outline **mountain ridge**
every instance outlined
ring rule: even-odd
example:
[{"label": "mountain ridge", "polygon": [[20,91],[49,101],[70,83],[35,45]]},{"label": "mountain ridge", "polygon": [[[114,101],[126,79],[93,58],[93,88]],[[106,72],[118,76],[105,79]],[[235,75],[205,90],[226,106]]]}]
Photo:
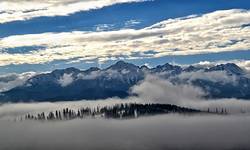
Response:
[{"label": "mountain ridge", "polygon": [[[87,100],[104,99],[114,97],[124,98],[130,95],[129,90],[131,87],[137,84],[144,79],[148,74],[160,76],[163,78],[167,79],[176,84],[179,83],[184,83],[181,78],[184,73],[190,73],[191,75],[200,73],[201,74],[210,75],[207,73],[212,73],[213,77],[219,73],[224,73],[231,78],[235,77],[240,85],[235,85],[229,82],[220,81],[216,82],[208,80],[201,75],[201,77],[191,81],[192,85],[198,86],[211,93],[207,97],[220,98],[237,98],[250,99],[250,79],[244,76],[247,73],[241,68],[235,64],[231,63],[217,65],[209,68],[204,68],[196,67],[191,65],[185,68],[167,63],[163,65],[159,65],[153,68],[149,68],[146,66],[137,66],[133,64],[122,61],[118,61],[118,62],[106,68],[102,69],[96,67],[92,67],[86,70],[82,70],[72,67],[64,69],[57,69],[49,73],[38,74],[30,78],[22,85],[1,93],[0,97],[0,101],[47,101],[72,100],[89,99]],[[187,80],[191,80],[188,77]]]}]

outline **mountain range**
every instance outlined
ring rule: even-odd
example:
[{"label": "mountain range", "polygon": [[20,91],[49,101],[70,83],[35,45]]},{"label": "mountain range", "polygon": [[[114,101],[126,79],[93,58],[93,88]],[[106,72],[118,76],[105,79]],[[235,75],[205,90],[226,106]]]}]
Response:
[{"label": "mountain range", "polygon": [[222,64],[209,67],[204,67],[192,66],[184,67],[167,63],[163,65],[159,65],[153,68],[150,68],[146,66],[137,66],[133,64],[122,61],[118,61],[118,62],[104,69],[93,67],[86,70],[80,70],[76,68],[57,69],[49,73],[44,73],[33,76],[26,80],[23,84],[6,91],[2,91],[0,95],[0,101],[4,102],[9,101],[13,102],[28,101],[44,101],[79,100],[83,99],[90,100],[103,99],[113,97],[125,98],[131,95],[129,91],[130,88],[139,83],[148,75],[155,75],[170,81],[174,84],[191,84],[200,87],[207,93],[206,98],[233,98],[250,99],[250,79],[247,75],[246,71],[233,63]]}]

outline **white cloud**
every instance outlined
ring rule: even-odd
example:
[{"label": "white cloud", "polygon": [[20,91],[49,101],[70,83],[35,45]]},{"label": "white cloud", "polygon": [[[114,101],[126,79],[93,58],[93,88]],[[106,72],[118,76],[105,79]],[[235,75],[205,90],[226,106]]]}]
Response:
[{"label": "white cloud", "polygon": [[116,104],[127,103],[132,103],[136,102],[132,97],[131,100],[126,100],[115,98],[110,98],[103,100],[103,99],[92,101],[93,100],[69,101],[51,102],[47,102],[27,103],[5,103],[0,105],[0,119],[6,118],[4,119],[6,119],[19,117],[28,113],[33,112],[35,113],[44,112],[54,111],[58,109],[69,108],[75,110],[82,108],[83,106],[86,107],[94,108],[104,106],[111,106]]},{"label": "white cloud", "polygon": [[[205,99],[204,96],[208,94],[203,90],[199,87],[195,86],[191,84],[174,84],[167,80],[161,78],[157,76],[147,76],[145,80],[131,88],[131,92],[138,95],[136,101],[143,103],[161,103],[172,104],[204,110],[210,109],[211,111],[215,111],[217,107],[217,109],[225,108],[229,113],[233,114],[237,114],[242,113],[242,111],[246,112],[246,113],[250,114],[250,100],[233,99],[235,98],[227,99],[228,98],[220,99]],[[132,99],[134,98],[129,98]]]},{"label": "white cloud", "polygon": [[179,105],[184,103],[183,102],[195,101],[199,100],[203,96],[205,96],[205,93],[201,88],[192,86],[191,84],[181,84],[175,85],[168,81],[155,76],[148,75],[145,79],[144,81],[139,84],[132,87],[131,92],[138,95],[143,102],[151,102],[164,103],[175,104]]},{"label": "white cloud", "polygon": [[[72,32],[36,34],[11,36],[0,39],[0,48],[12,48],[24,46],[44,46],[48,48],[44,49],[38,50],[28,53],[18,54],[0,53],[0,66],[12,64],[36,64],[50,62],[56,60],[60,60],[79,59],[88,61],[89,60],[97,59],[101,62],[120,58],[137,59],[148,57],[159,57],[171,55],[185,55],[211,53],[242,50],[249,50],[250,46],[250,27],[241,27],[244,25],[250,23],[250,11],[246,10],[238,10],[235,9],[231,10],[218,11],[200,16],[191,16],[184,18],[170,19],[146,28],[137,30],[131,29],[124,29],[117,31],[89,32]],[[151,55],[143,54],[150,50],[156,54]]]},{"label": "white cloud", "polygon": [[72,74],[63,74],[63,75],[58,81],[59,84],[63,87],[65,87],[71,84],[74,80],[72,76]]},{"label": "white cloud", "polygon": [[139,24],[142,22],[139,20],[135,20],[134,19],[126,21],[124,25],[125,25],[125,28],[129,28]]},{"label": "white cloud", "polygon": [[78,79],[85,80],[90,80],[95,79],[103,74],[99,71],[93,71],[89,74],[84,74],[82,73],[78,74],[77,78],[78,76]]},{"label": "white cloud", "polygon": [[249,72],[250,70],[250,60],[239,60],[235,59],[237,60],[227,60],[211,61],[202,61],[198,63],[192,64],[195,66],[204,68],[208,68],[216,65],[228,63],[234,63],[243,69],[244,69]]},{"label": "white cloud", "polygon": [[27,73],[17,74],[9,74],[0,76],[0,92],[7,91],[18,86],[20,86],[24,84],[25,82],[26,81],[31,77],[37,74],[33,72],[25,72]]},{"label": "white cloud", "polygon": [[33,1],[25,0],[5,0],[0,2],[0,19],[1,17],[0,23],[4,23],[9,22],[20,20],[26,20],[31,19],[36,17],[47,16],[64,16],[72,14],[81,11],[86,11],[94,9],[99,9],[103,7],[112,5],[120,3],[139,2],[142,2],[146,0],[45,0],[47,1],[41,0],[31,0]]},{"label": "white cloud", "polygon": [[236,60],[235,63],[241,67],[245,69],[249,72],[250,72],[250,60]]},{"label": "white cloud", "polygon": [[[218,61],[211,61],[213,62],[207,61],[202,61],[198,63],[192,65],[199,67],[209,68],[209,67],[221,64],[230,63],[234,63],[240,67],[244,70],[245,70],[245,77],[250,78],[250,60],[228,60],[230,61],[226,60],[228,61],[222,60]],[[234,81],[236,80],[231,80]],[[227,81],[229,81],[228,79]]]},{"label": "white cloud", "polygon": [[224,84],[228,83],[237,84],[237,80],[236,76],[232,75],[233,76],[226,75],[228,74],[224,71],[219,71],[205,72],[202,70],[203,71],[189,72],[184,72],[177,76],[177,78],[182,80],[186,80],[190,82],[197,80],[197,79],[210,81],[213,82],[219,82]]},{"label": "white cloud", "polygon": [[95,31],[96,30],[97,31],[107,31],[112,29],[113,27],[114,29],[114,24],[100,24],[96,25]]},{"label": "white cloud", "polygon": [[246,150],[250,148],[249,140],[250,132],[250,116],[212,115],[188,115],[184,116],[180,115],[170,115],[172,114],[149,117],[142,117],[138,119],[117,120],[113,119],[106,120],[104,119],[89,119],[77,120],[40,122],[38,121],[27,121],[17,122],[1,120],[0,128],[1,132],[0,137],[0,149],[22,150],[29,149],[42,150],[46,149],[61,150],[71,149],[78,150],[84,149],[91,150],[105,149],[114,150],[121,149],[126,150],[130,149],[143,150],[181,149],[190,150],[200,149],[205,150],[221,150],[242,149]]},{"label": "white cloud", "polygon": [[[211,110],[226,108],[228,112],[234,114],[238,114],[244,111],[250,115],[250,100],[232,99],[204,99],[203,96],[207,94],[201,88],[194,86],[190,84],[173,84],[167,80],[160,78],[156,76],[148,76],[145,80],[134,86],[131,90],[131,92],[139,96],[132,96],[125,99],[115,98],[111,98],[103,100],[91,101],[86,100],[80,101],[57,102],[53,103],[49,102],[33,103],[8,103],[0,105],[0,120],[3,116],[3,118],[16,117],[30,112],[31,113],[33,112],[38,113],[43,111],[47,112],[65,108],[66,107],[76,110],[84,106],[87,107],[106,106],[113,105],[119,103],[135,103],[133,102],[142,103],[161,103],[172,104],[205,110],[209,108]],[[62,80],[63,85],[68,85],[72,83],[72,79],[71,75],[67,74],[63,76],[64,80]]]}]

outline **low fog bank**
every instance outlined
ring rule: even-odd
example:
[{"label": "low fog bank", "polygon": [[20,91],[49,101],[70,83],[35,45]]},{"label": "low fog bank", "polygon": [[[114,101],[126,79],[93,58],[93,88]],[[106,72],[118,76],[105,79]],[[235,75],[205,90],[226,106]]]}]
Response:
[{"label": "low fog bank", "polygon": [[202,89],[200,87],[194,86],[191,84],[174,84],[167,80],[161,78],[157,76],[147,76],[145,80],[137,85],[131,88],[131,92],[138,95],[137,101],[145,103],[163,103],[172,104],[204,110],[208,109],[212,110],[225,108],[228,112],[233,114],[238,113],[250,113],[250,100],[245,100],[232,98],[216,99],[205,99],[204,96],[208,94]]},{"label": "low fog bank", "polygon": [[[174,85],[170,82],[154,76],[148,76],[145,80],[132,88],[131,93],[138,95],[126,99],[112,98],[104,100],[90,101],[83,100],[79,101],[56,102],[54,103],[47,102],[37,103],[6,103],[0,105],[0,150],[25,150],[29,149],[40,150],[65,150],[69,149],[80,150],[84,149],[91,150],[106,149],[113,150],[129,150],[133,149],[144,150],[159,150],[172,149],[177,150],[181,149],[200,150],[200,149],[207,150],[244,150],[250,149],[249,136],[250,138],[250,101],[246,100],[232,99],[206,99],[202,98],[206,93],[201,89],[188,84],[184,85]],[[112,105],[120,103],[136,103],[165,103],[205,110],[210,109],[211,111],[217,108],[226,108],[230,115],[180,115],[174,114],[162,115],[125,120],[103,119],[89,119],[65,121],[47,121],[43,122],[39,121],[14,121],[13,118],[19,117],[29,113],[36,113],[52,111],[65,108],[76,109],[83,107],[91,107]]]},{"label": "low fog bank", "polygon": [[141,102],[137,99],[139,98],[132,97],[128,99],[125,99],[127,100],[117,98],[113,98],[102,100],[88,101],[90,100],[72,101],[50,102],[43,102],[23,103],[5,103],[1,105],[0,106],[0,120],[12,119],[18,117],[25,115],[28,113],[32,113],[36,114],[37,113],[61,110],[65,108],[69,108],[73,110],[76,110],[80,108],[85,107],[95,108],[98,106],[111,106],[117,104],[126,103],[130,103]]},{"label": "low fog bank", "polygon": [[103,149],[118,150],[116,149],[125,150],[137,149],[141,150],[186,149],[198,150],[202,149],[213,150],[250,149],[249,137],[250,137],[250,116],[219,116],[215,115],[211,116],[190,116],[168,115],[161,115],[159,116],[149,117],[127,120],[117,120],[95,119],[47,122],[26,121],[22,122],[1,121],[0,126],[0,149],[23,150],[31,149],[38,150],[63,150],[69,149],[80,150],[84,149],[93,150]]},{"label": "low fog bank", "polygon": [[145,80],[131,88],[130,93],[138,96],[132,96],[125,99],[115,98],[111,98],[103,100],[90,101],[86,100],[78,101],[66,101],[58,102],[50,103],[52,102],[30,103],[7,103],[0,105],[0,119],[20,116],[24,115],[28,113],[36,113],[52,111],[65,108],[69,108],[74,110],[78,109],[82,107],[88,107],[107,106],[116,104],[121,103],[155,103],[170,104],[197,109],[215,111],[217,108],[220,112],[221,109],[226,109],[229,114],[238,114],[244,113],[250,115],[250,100],[245,100],[230,98],[232,99],[204,99],[203,96],[207,94],[200,88],[194,86],[191,84],[181,84],[175,85],[168,81],[157,76],[147,76]]}]

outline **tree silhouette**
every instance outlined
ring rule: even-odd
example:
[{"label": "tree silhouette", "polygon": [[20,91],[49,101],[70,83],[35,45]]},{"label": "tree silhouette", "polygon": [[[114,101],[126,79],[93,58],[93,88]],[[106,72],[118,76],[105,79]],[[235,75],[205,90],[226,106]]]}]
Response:
[{"label": "tree silhouette", "polygon": [[98,106],[93,108],[85,107],[75,110],[68,108],[64,108],[61,110],[57,110],[53,112],[50,112],[46,114],[45,112],[39,113],[36,115],[29,114],[25,115],[24,119],[27,120],[52,120],[50,121],[57,120],[69,120],[79,118],[79,119],[88,118],[94,118],[98,117],[105,118],[110,119],[108,118],[119,119],[123,119],[136,118],[142,116],[146,116],[162,114],[175,113],[186,114],[205,113],[226,114],[227,114],[227,110],[222,108],[220,113],[216,107],[215,112],[211,112],[209,107],[207,111],[203,111],[189,108],[181,107],[175,105],[167,104],[144,104],[130,103],[126,103],[124,104],[117,104],[113,106],[106,106],[100,107]]}]

